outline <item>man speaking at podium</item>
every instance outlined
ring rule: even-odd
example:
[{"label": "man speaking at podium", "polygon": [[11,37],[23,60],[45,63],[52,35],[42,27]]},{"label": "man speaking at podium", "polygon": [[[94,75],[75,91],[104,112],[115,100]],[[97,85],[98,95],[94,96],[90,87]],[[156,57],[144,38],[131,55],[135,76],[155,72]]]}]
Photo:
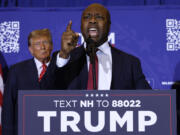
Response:
[{"label": "man speaking at podium", "polygon": [[108,34],[110,30],[111,20],[109,11],[103,6],[99,4],[92,4],[83,11],[81,19],[81,31],[85,41],[84,44],[79,47],[76,47],[78,39],[78,33],[76,33],[71,29],[72,21],[69,22],[65,31],[62,36],[61,43],[61,49],[57,56],[56,64],[58,68],[55,75],[56,77],[56,85],[57,89],[96,89],[100,90],[121,89],[151,89],[145,78],[144,74],[142,72],[141,65],[139,59],[135,57],[117,49],[111,46],[108,42]]}]

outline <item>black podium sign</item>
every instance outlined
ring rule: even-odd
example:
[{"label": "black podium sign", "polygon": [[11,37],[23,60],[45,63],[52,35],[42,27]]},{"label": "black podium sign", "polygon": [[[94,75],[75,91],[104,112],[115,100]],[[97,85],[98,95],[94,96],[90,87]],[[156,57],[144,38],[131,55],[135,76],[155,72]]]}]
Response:
[{"label": "black podium sign", "polygon": [[77,90],[71,91],[69,90],[65,91],[59,90],[37,91],[31,90],[33,91],[20,91],[18,97],[19,110],[18,117],[18,135],[87,135],[95,134],[100,135],[167,135],[176,135],[176,97],[175,90],[109,90],[105,91],[87,90]]}]

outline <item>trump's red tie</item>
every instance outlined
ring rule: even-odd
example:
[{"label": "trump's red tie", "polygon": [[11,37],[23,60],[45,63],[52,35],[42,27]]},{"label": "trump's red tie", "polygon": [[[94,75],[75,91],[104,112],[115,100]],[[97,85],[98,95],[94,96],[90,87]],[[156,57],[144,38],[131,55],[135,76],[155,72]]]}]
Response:
[{"label": "trump's red tie", "polygon": [[[88,83],[87,88],[89,90],[93,90],[93,74],[92,69],[92,65],[90,62],[89,67],[88,79]],[[98,59],[96,55],[95,58],[95,63],[96,77],[96,87],[98,90]]]},{"label": "trump's red tie", "polygon": [[39,80],[40,82],[43,77],[46,71],[47,67],[45,63],[43,63],[41,72],[39,78]]}]

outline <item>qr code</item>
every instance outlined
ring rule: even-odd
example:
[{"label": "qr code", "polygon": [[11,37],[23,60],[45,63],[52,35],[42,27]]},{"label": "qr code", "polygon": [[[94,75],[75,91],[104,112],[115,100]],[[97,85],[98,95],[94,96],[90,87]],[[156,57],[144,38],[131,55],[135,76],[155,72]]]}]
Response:
[{"label": "qr code", "polygon": [[180,50],[180,20],[172,19],[166,19],[166,27],[167,31],[166,35],[167,39],[167,45],[166,43],[167,49],[166,47],[167,51],[176,51]]},{"label": "qr code", "polygon": [[20,30],[20,22],[18,21],[10,21],[6,22],[0,23],[0,51],[6,53],[18,53],[19,51],[19,46]]}]

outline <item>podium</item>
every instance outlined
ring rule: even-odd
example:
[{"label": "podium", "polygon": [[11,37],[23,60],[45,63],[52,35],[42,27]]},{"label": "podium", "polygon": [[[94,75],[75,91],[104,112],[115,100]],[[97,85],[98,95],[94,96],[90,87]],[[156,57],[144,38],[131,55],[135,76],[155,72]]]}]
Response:
[{"label": "podium", "polygon": [[176,135],[176,90],[105,90],[101,91],[91,90],[37,90],[19,91],[18,98],[18,135],[86,135],[90,135],[94,134],[101,135],[170,135]]}]

